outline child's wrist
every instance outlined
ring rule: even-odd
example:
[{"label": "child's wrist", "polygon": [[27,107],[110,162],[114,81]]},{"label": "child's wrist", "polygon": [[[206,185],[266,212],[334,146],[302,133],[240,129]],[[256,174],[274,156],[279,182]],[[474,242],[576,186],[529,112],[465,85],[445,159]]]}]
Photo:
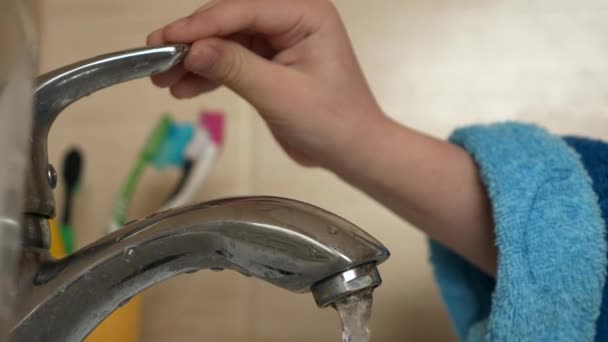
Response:
[{"label": "child's wrist", "polygon": [[375,174],[386,164],[386,160],[393,157],[391,155],[402,147],[402,143],[407,139],[407,129],[394,121],[381,112],[377,115],[373,115],[370,119],[360,123],[353,131],[348,139],[338,148],[338,152],[327,167],[337,175],[346,181],[355,185],[360,185],[359,183],[376,177]]}]

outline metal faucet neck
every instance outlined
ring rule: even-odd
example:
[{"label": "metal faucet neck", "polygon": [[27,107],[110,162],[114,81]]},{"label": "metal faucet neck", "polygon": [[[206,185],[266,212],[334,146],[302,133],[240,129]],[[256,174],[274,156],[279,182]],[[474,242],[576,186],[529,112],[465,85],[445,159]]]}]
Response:
[{"label": "metal faucet neck", "polygon": [[106,87],[136,79],[153,75],[167,70],[179,63],[185,56],[189,47],[185,45],[168,46],[134,49],[100,56],[73,64],[40,76],[37,80],[35,94],[33,130],[31,134],[31,157],[27,180],[26,213],[51,217],[55,216],[55,204],[52,191],[56,183],[56,173],[48,161],[47,142],[50,129],[53,123],[58,116],[66,107],[80,99]]}]

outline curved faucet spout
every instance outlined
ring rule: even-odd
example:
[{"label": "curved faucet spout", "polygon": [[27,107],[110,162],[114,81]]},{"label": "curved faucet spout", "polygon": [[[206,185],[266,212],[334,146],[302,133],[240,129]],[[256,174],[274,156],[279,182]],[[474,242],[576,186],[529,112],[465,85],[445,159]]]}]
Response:
[{"label": "curved faucet spout", "polygon": [[[133,223],[67,258],[45,264],[32,280],[34,289],[12,334],[14,341],[79,341],[115,309],[141,291],[170,277],[207,268],[231,269],[256,277],[293,292],[302,293],[312,291],[320,307],[355,291],[379,285],[381,281],[375,266],[388,258],[389,251],[371,236],[347,221],[317,207],[291,200],[269,197],[253,197],[221,200],[160,213]],[[349,284],[345,286],[336,285],[337,280]]]}]

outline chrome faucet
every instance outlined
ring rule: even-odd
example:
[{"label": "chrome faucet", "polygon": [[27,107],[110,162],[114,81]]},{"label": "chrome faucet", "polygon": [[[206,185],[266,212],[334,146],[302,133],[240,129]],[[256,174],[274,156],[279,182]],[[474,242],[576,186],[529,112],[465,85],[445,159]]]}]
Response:
[{"label": "chrome faucet", "polygon": [[35,111],[31,142],[31,159],[28,173],[23,230],[23,244],[18,283],[20,289],[15,319],[10,334],[12,341],[36,341],[57,342],[82,340],[108,315],[141,291],[174,276],[204,269],[231,269],[263,280],[296,293],[311,292],[318,306],[325,307],[346,296],[382,284],[377,266],[389,257],[389,251],[371,236],[342,218],[311,205],[291,200],[271,197],[256,197],[225,199],[162,212],[134,222],[63,259],[56,260],[49,256],[49,231],[47,220],[55,215],[55,206],[52,191],[56,183],[56,173],[47,160],[47,137],[52,123],[63,109],[84,96],[111,85],[161,72],[179,63],[187,52],[187,46],[176,45],[126,51],[99,57],[68,66],[40,77],[35,94]]}]

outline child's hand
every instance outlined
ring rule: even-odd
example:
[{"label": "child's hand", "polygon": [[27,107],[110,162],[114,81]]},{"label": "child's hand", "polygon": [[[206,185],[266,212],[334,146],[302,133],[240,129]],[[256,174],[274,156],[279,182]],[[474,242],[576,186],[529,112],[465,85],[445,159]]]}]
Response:
[{"label": "child's hand", "polygon": [[193,14],[151,34],[148,38],[148,44],[186,43],[193,46],[181,66],[153,78],[157,85],[170,88],[177,98],[193,97],[224,84],[249,101],[260,113],[281,145],[297,161],[303,164],[326,167],[348,182],[356,186],[423,230],[432,238],[444,244],[491,274],[496,271],[496,254],[490,205],[473,159],[462,149],[399,125],[383,114],[370,91],[354,55],[345,29],[336,10],[328,0],[214,0]]},{"label": "child's hand", "polygon": [[189,98],[212,90],[221,85],[227,86],[250,102],[260,113],[281,145],[297,161],[303,164],[329,166],[354,149],[353,142],[370,135],[373,126],[384,122],[385,118],[369,89],[355,57],[345,29],[333,4],[327,0],[216,0],[205,5],[192,14],[150,34],[147,44],[185,43],[192,44],[191,51],[182,64],[170,71],[152,78],[156,85],[169,88],[176,98]]}]

